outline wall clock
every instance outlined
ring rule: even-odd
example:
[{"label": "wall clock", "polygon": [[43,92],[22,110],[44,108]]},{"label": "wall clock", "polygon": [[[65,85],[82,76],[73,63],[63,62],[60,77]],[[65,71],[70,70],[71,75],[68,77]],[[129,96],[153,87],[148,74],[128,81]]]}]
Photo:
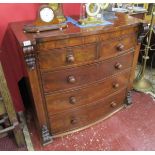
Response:
[{"label": "wall clock", "polygon": [[63,14],[61,6],[62,5],[57,3],[53,3],[49,5],[42,5],[38,10],[37,17],[35,21],[30,25],[25,25],[23,29],[25,33],[26,32],[40,32],[45,31],[58,29],[62,29],[67,27],[67,24],[65,23],[66,19]]}]

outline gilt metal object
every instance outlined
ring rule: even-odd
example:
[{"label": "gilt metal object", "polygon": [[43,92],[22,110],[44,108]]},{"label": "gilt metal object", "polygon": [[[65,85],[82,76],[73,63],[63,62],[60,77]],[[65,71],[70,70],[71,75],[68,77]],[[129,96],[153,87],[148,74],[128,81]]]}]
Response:
[{"label": "gilt metal object", "polygon": [[145,53],[143,57],[143,61],[142,68],[134,81],[133,86],[134,89],[138,91],[143,92],[153,91],[153,87],[151,82],[147,79],[146,80],[145,75],[146,65],[147,61],[149,58],[148,54],[149,50],[153,50],[151,48],[150,42],[151,44],[151,39],[152,33],[155,33],[153,27],[153,22],[155,14],[155,4],[152,10],[152,14],[151,21],[149,28],[147,40],[147,44],[145,45],[145,49],[144,51]]},{"label": "gilt metal object", "polygon": [[99,24],[103,23],[103,22],[100,11],[101,11],[101,7],[100,4],[96,3],[89,3],[83,4],[82,2],[81,7],[81,13],[80,18],[78,22],[82,25],[95,24]]}]

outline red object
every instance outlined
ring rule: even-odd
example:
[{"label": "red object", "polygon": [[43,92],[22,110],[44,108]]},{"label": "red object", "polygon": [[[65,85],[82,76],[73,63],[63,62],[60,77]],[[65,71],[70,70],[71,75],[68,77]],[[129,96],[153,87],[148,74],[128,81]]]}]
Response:
[{"label": "red object", "polygon": [[[8,4],[2,3],[4,4],[0,4],[0,17],[1,21],[0,25],[0,45],[1,45],[3,50],[4,51],[0,53],[0,59],[2,62],[5,72],[6,77],[8,84],[9,89],[12,96],[16,111],[20,111],[25,109],[24,108],[21,97],[18,87],[18,84],[19,80],[27,73],[25,73],[23,64],[20,63],[19,59],[21,59],[21,57],[20,52],[16,51],[16,47],[17,45],[15,41],[14,37],[11,32],[12,31],[7,31],[6,35],[5,32],[7,28],[8,23],[18,21],[30,20],[34,20],[36,16],[37,10],[41,4],[23,4],[25,3],[19,4]],[[78,4],[63,4],[64,13],[66,16],[75,15],[79,15],[80,13],[80,4],[76,3]],[[3,44],[2,46],[2,40],[4,37]],[[5,33],[5,38],[4,36]]]},{"label": "red object", "polygon": [[23,103],[18,86],[18,82],[22,79],[22,77],[27,75],[25,71],[25,69],[24,64],[22,64],[20,63],[24,61],[19,60],[23,57],[20,56],[22,53],[16,50],[17,48],[18,50],[16,40],[10,29],[8,29],[4,37],[2,47],[2,51],[0,54],[0,58],[3,68],[7,82],[13,102],[15,106],[16,111],[23,111],[24,109]]},{"label": "red object", "polygon": [[[21,3],[21,4],[19,3],[15,4],[17,3],[10,4],[2,3],[4,4],[0,4],[0,20],[1,18],[0,27],[0,44],[1,46],[3,36],[4,36],[5,31],[9,22],[21,21],[26,20],[31,20],[35,19],[37,10],[38,8],[41,4],[35,4],[29,3],[31,4],[25,3],[27,4]],[[68,4],[66,3],[64,4],[63,5],[64,13],[66,16],[75,15],[79,15],[80,13],[80,4],[78,3],[72,3]]]},{"label": "red object", "polygon": [[36,15],[36,12],[40,4],[14,4],[16,3],[12,4],[8,4],[2,3],[4,4],[0,4],[0,20],[1,18],[0,27],[0,44],[2,43],[2,39],[4,35],[6,29],[9,22],[20,21],[27,20],[31,20],[35,19]]},{"label": "red object", "polygon": [[155,151],[155,114],[154,110],[155,106],[155,102],[153,100],[149,95],[145,95],[144,93],[140,93],[134,92],[132,95],[132,99],[133,105],[125,109],[123,109],[111,117],[91,127],[86,129],[63,137],[57,138],[50,144],[46,146],[41,146],[40,142],[36,133],[36,129],[34,125],[33,120],[29,121],[30,123],[28,124],[31,134],[31,138],[33,143],[34,149],[38,151],[42,150],[43,151],[146,151],[150,150]]},{"label": "red object", "polygon": [[[154,110],[155,108],[155,104],[152,98],[148,95],[142,94],[144,93],[139,93],[135,92],[132,96],[133,101],[133,105],[127,108],[120,111],[111,117],[93,126],[81,131],[62,137],[53,139],[55,140],[46,146],[41,146],[36,130],[36,127],[34,126],[34,122],[31,116],[27,117],[29,118],[28,125],[32,142],[33,144],[34,150],[39,151],[154,151],[155,149],[155,114]],[[26,150],[26,148],[17,148],[12,138],[7,137],[0,140],[0,151]]]},{"label": "red object", "polygon": [[64,14],[65,16],[69,16],[72,15],[73,16],[80,15],[80,3],[75,3],[65,4],[64,2],[63,6]]}]

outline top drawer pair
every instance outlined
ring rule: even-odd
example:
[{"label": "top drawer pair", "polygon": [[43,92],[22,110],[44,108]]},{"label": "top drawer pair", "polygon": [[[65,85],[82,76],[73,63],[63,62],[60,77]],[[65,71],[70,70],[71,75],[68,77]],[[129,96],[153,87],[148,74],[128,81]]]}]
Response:
[{"label": "top drawer pair", "polygon": [[129,51],[129,50],[133,49],[135,45],[135,41],[132,36],[126,36],[128,37],[120,38],[116,38],[112,40],[101,42],[89,44],[78,46],[69,47],[65,48],[54,49],[52,50],[48,49],[43,51],[38,51],[38,56],[40,68],[43,71],[50,71],[68,67],[72,66],[76,66],[81,64],[85,64],[93,62],[96,60],[104,60],[109,58],[114,57]]}]

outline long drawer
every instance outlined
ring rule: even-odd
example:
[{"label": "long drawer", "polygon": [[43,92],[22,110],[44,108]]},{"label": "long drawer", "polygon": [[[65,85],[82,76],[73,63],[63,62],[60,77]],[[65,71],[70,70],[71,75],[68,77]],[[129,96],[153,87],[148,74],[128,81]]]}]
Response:
[{"label": "long drawer", "polygon": [[79,128],[85,126],[85,125],[93,123],[98,120],[105,117],[107,115],[111,113],[117,109],[121,106],[122,106],[125,98],[126,93],[126,89],[123,89],[118,93],[111,96],[109,96],[103,100],[102,101],[87,105],[78,109],[73,109],[72,111],[68,111],[58,115],[53,116],[55,117],[50,117],[49,122],[50,120],[51,130],[53,134],[58,134]]},{"label": "long drawer", "polygon": [[100,62],[88,65],[84,65],[84,66],[67,69],[59,71],[56,71],[44,73],[42,75],[43,88],[45,93],[56,91],[65,90],[75,88],[80,86],[89,84],[100,80],[105,78],[109,76],[117,73],[121,71],[130,67],[132,63],[133,55],[133,51],[132,53],[128,53],[115,58]]},{"label": "long drawer", "polygon": [[46,71],[50,70],[50,71],[58,69],[64,67],[66,67],[78,64],[84,64],[89,62],[93,62],[96,58],[97,60],[97,44],[86,44],[88,45],[78,46],[71,47],[65,48],[55,49],[51,50],[47,50],[43,52],[39,52],[38,55],[40,68],[42,71]]},{"label": "long drawer", "polygon": [[[138,31],[137,27],[128,27],[128,29],[124,29],[115,31],[109,33],[93,34],[84,36],[76,37],[69,37],[62,39],[60,38],[55,40],[55,38],[53,37],[47,37],[43,39],[42,36],[40,39],[39,36],[36,36],[37,43],[37,48],[39,51],[43,51],[49,49],[53,49],[67,47],[82,45],[87,44],[95,43],[99,41],[106,41],[110,39],[117,38],[119,38],[123,36],[127,36],[132,34],[136,34],[137,29]],[[88,30],[87,28],[86,31]],[[83,31],[85,31],[84,29]]]},{"label": "long drawer", "polygon": [[[47,110],[50,115],[52,115],[63,112],[63,111],[72,109],[81,106],[95,102],[102,99],[107,96],[123,88],[127,87],[128,80],[129,78],[130,70],[126,70],[126,71],[121,73],[102,81],[88,86],[89,87],[81,88],[76,90],[65,92],[52,94],[46,95],[45,96],[47,106]],[[94,91],[95,89],[95,93]]]}]

